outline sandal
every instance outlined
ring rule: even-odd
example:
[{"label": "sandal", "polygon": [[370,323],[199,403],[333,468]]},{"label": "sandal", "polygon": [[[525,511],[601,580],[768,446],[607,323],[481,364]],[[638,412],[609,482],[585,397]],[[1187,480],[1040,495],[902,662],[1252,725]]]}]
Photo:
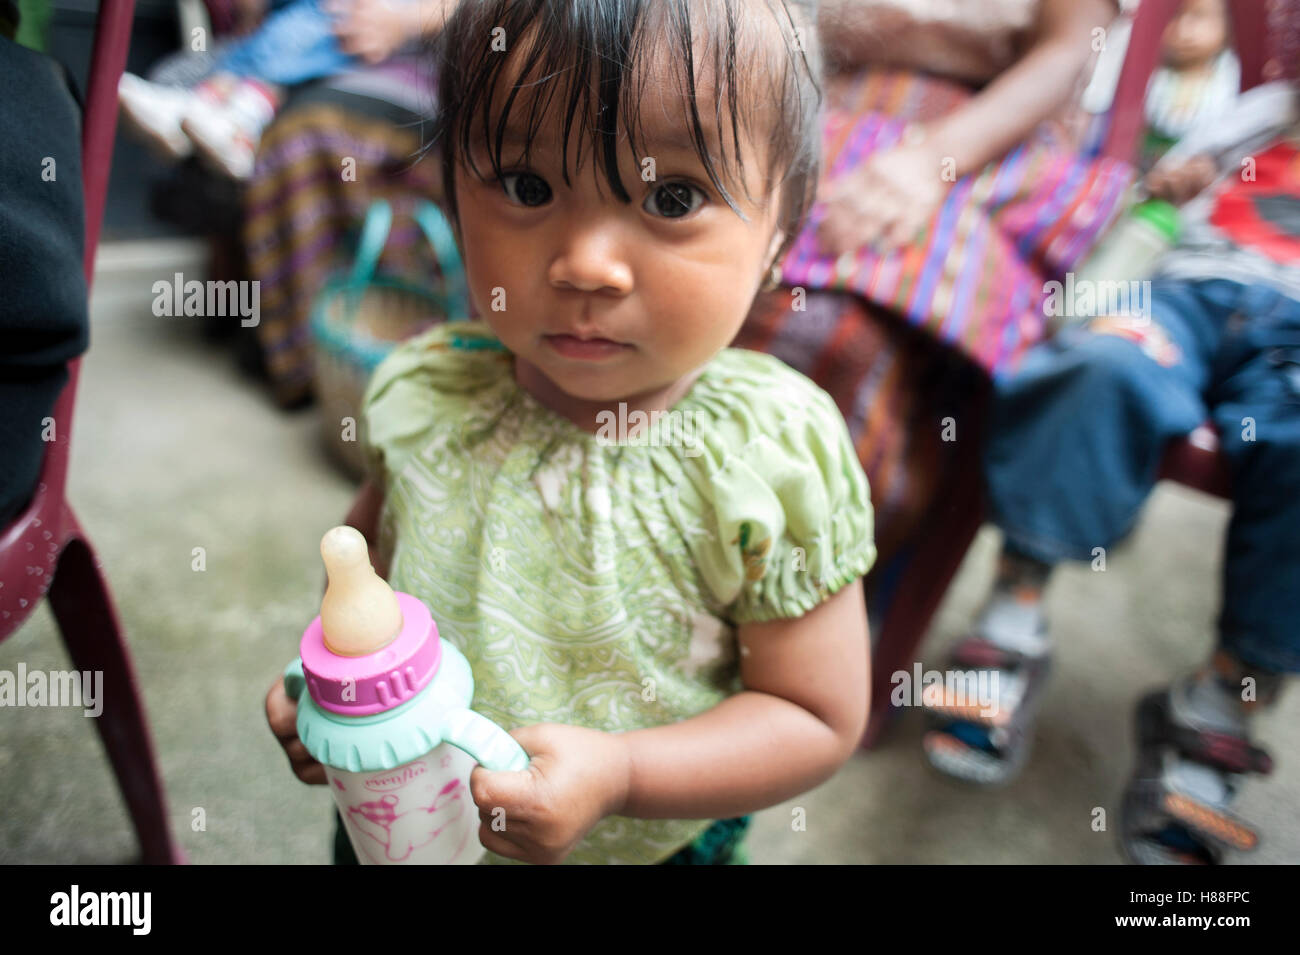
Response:
[{"label": "sandal", "polygon": [[[951,653],[944,677],[959,671],[967,674],[961,681],[945,679],[944,687],[928,687],[921,698],[933,727],[923,736],[923,747],[930,764],[943,774],[982,786],[1004,785],[1016,776],[1026,761],[1032,738],[1032,725],[1051,666],[1048,653],[1032,656],[1009,650],[978,636],[970,636],[961,641]],[[964,690],[972,685],[993,689],[996,700],[972,703]]]},{"label": "sandal", "polygon": [[[1121,852],[1133,864],[1221,864],[1226,850],[1253,851],[1259,844],[1258,831],[1226,808],[1247,774],[1268,775],[1273,765],[1269,754],[1242,737],[1222,732],[1194,729],[1172,722],[1167,689],[1147,694],[1137,705],[1137,769],[1122,798],[1120,834]],[[1187,786],[1188,764],[1217,775],[1228,795],[1220,802],[1210,801]]]}]

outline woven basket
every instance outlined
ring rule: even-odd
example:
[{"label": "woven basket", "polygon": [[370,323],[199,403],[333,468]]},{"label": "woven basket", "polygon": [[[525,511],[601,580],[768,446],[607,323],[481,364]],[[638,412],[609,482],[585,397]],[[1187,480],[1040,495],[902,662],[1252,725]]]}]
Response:
[{"label": "woven basket", "polygon": [[392,212],[387,202],[378,199],[368,210],[354,267],[347,275],[330,281],[321,290],[312,309],[311,328],[315,343],[315,385],[321,417],[322,437],[330,456],[355,478],[366,474],[365,435],[359,413],[362,396],[373,371],[397,344],[441,321],[464,318],[467,313],[463,270],[451,231],[439,209],[428,201],[417,204],[414,216],[434,248],[443,282],[437,289],[394,278],[375,275],[375,268],[391,228]]}]

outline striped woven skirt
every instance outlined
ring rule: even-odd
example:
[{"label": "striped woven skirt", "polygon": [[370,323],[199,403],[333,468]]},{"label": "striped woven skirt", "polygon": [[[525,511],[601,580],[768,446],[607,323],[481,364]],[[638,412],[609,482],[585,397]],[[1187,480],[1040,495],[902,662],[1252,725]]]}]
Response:
[{"label": "striped woven skirt", "polygon": [[257,328],[264,364],[277,401],[283,405],[299,404],[312,394],[313,350],[309,320],[314,299],[328,277],[351,266],[361,224],[372,200],[384,198],[394,206],[394,226],[379,262],[379,272],[426,281],[436,273],[435,258],[409,213],[417,199],[441,197],[441,178],[436,158],[418,156],[431,131],[422,106],[433,102],[433,89],[425,65],[400,59],[312,86],[295,96],[267,130],[258,151],[254,174],[245,192],[243,238],[250,279],[260,281],[261,319]]},{"label": "striped woven skirt", "polygon": [[[760,298],[734,344],[771,353],[810,377],[831,394],[844,416],[871,485],[881,568],[914,536],[958,450],[951,431],[967,435],[980,426],[970,418],[989,375],[1004,372],[1044,334],[1043,285],[1083,257],[1119,209],[1133,172],[1126,164],[1080,158],[1046,125],[1034,137],[980,172],[957,181],[929,227],[913,244],[886,256],[865,248],[841,261],[822,254],[816,242],[817,207],[783,262],[783,288]],[[829,82],[823,146],[826,175],[836,178],[897,141],[907,123],[929,121],[961,106],[973,94],[956,83],[898,70],[868,70]]]}]

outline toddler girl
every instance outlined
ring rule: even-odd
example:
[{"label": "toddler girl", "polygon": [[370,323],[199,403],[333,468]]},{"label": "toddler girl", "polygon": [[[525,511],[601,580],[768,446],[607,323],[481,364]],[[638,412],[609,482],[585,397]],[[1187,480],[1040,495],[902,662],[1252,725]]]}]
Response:
[{"label": "toddler girl", "polygon": [[1154,72],[1147,90],[1144,106],[1147,128],[1141,161],[1143,170],[1150,169],[1163,154],[1195,126],[1231,108],[1240,87],[1240,64],[1229,43],[1229,18],[1226,0],[1184,0],[1181,8],[1165,29],[1162,39],[1162,65]]},{"label": "toddler girl", "polygon": [[[865,727],[869,639],[860,579],[875,559],[867,484],[838,408],[813,382],[764,354],[727,348],[810,204],[818,170],[817,53],[810,5],[797,0],[493,1],[463,5],[448,23],[440,83],[444,183],[479,321],[447,323],[402,344],[376,371],[363,402],[374,473],[350,517],[373,542],[377,570],[430,605],[442,635],[465,653],[475,673],[475,710],[511,728],[533,760],[523,773],[475,771],[471,785],[489,858],[549,862],[721,861],[748,814],[815,787],[847,760]],[[268,715],[302,779],[323,779],[293,734],[293,710],[277,682],[268,698]],[[500,808],[507,826],[490,825]]]}]

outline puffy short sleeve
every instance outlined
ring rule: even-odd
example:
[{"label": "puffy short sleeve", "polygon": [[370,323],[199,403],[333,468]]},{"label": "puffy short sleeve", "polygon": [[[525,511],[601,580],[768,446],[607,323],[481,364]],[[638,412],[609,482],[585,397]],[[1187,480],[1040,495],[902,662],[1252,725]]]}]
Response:
[{"label": "puffy short sleeve", "polygon": [[408,460],[430,441],[434,426],[465,415],[468,395],[500,383],[509,373],[509,355],[482,322],[459,321],[439,325],[398,345],[376,368],[362,396],[361,429],[369,476],[383,487],[403,470]]},{"label": "puffy short sleeve", "polygon": [[799,617],[871,569],[876,555],[868,482],[852,445],[845,421],[830,397],[808,379],[768,355],[728,352],[731,367],[713,381],[729,390],[726,401],[715,403],[719,420],[708,431],[701,462],[708,475],[698,483],[705,501],[704,530],[694,556],[702,575],[735,623]]}]

